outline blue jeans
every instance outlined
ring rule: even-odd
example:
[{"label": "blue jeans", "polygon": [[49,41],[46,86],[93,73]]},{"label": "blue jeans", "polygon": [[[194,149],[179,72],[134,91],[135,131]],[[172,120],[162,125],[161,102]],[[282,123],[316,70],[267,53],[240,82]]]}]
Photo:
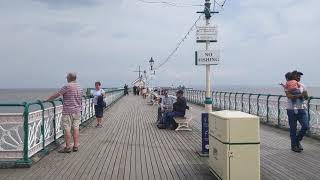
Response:
[{"label": "blue jeans", "polygon": [[167,128],[169,128],[171,123],[173,123],[174,119],[172,118],[177,117],[182,117],[185,115],[179,112],[173,111],[174,112],[170,112],[164,113],[162,119],[163,117],[163,122],[164,122]]},{"label": "blue jeans", "polygon": [[[309,129],[309,125],[307,113],[304,109],[299,109],[297,114],[294,113],[294,110],[288,109],[287,112],[290,129],[291,146],[295,146],[299,144],[299,141],[301,141],[306,133]],[[301,126],[301,129],[297,135],[297,122],[299,122]]]}]

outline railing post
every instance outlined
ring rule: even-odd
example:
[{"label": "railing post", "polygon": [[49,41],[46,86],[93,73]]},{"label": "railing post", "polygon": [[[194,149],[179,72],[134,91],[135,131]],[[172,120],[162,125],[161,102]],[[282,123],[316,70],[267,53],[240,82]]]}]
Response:
[{"label": "railing post", "polygon": [[42,123],[41,127],[42,139],[43,143],[42,141],[42,150],[45,151],[45,137],[46,139],[45,134],[45,122],[44,111],[44,107],[43,103],[39,100],[37,102],[38,106],[39,104],[42,112]]},{"label": "railing post", "polygon": [[267,103],[266,101],[267,105],[267,124],[269,121],[269,98],[271,97],[270,93],[268,96],[267,94],[267,101],[266,99]]},{"label": "railing post", "polygon": [[56,139],[57,141],[56,134],[56,106],[54,101],[50,101],[51,105],[52,103],[53,109],[53,114],[54,114],[53,118],[53,122],[54,136],[54,142],[56,143],[57,142]]},{"label": "railing post", "polygon": [[236,92],[235,95],[235,109],[233,110],[237,110],[237,98],[238,92]]},{"label": "railing post", "polygon": [[241,109],[242,113],[244,110],[244,106],[243,97],[245,93],[242,93],[241,100]]},{"label": "railing post", "polygon": [[259,112],[260,108],[259,99],[261,95],[262,94],[258,94],[257,99],[257,116],[259,116]]},{"label": "railing post", "polygon": [[231,110],[231,95],[234,93],[230,92],[229,95],[229,110]]},{"label": "railing post", "polygon": [[24,119],[23,127],[24,131],[24,137],[23,154],[23,159],[19,160],[16,161],[16,164],[20,166],[26,167],[30,167],[32,163],[32,162],[29,158],[28,152],[29,148],[29,122],[29,103],[25,102],[24,103],[24,111],[23,115]]},{"label": "railing post", "polygon": [[279,128],[281,124],[280,119],[280,115],[281,111],[280,106],[280,99],[282,98],[281,94],[279,97],[278,95],[278,126]]},{"label": "railing post", "polygon": [[214,91],[212,91],[211,93],[212,101],[213,99],[212,104],[212,111],[214,108]]},{"label": "railing post", "polygon": [[201,105],[201,102],[202,100],[200,96],[201,96],[200,93],[201,95],[201,91],[199,89],[197,92],[197,104],[200,105]]},{"label": "railing post", "polygon": [[216,91],[215,94],[215,100],[216,98],[215,104],[216,102],[216,106],[217,108],[218,96],[218,91]]},{"label": "railing post", "polygon": [[91,97],[89,100],[90,110],[90,112],[89,119],[93,117],[92,113],[93,115],[93,107],[94,109],[93,104],[93,100]]},{"label": "railing post", "polygon": [[84,95],[81,99],[81,105],[80,118],[80,124],[84,123],[83,122],[83,118],[84,120],[83,115],[83,99]]},{"label": "railing post", "polygon": [[[311,95],[308,99],[307,103],[307,107],[308,121],[308,128],[309,126],[310,127],[310,123],[311,119],[310,114],[310,110],[311,106],[310,103],[313,98]],[[310,128],[309,128],[309,132],[310,132]]]},{"label": "railing post", "polygon": [[229,92],[225,92],[223,97],[224,105],[224,111],[226,108],[226,98],[225,100],[226,96],[226,94]]},{"label": "railing post", "polygon": [[198,104],[201,105],[202,105],[202,90],[199,90],[198,93]]},{"label": "railing post", "polygon": [[[202,99],[205,99],[206,92],[204,91],[202,91]],[[205,105],[205,102],[203,101],[200,102],[202,103],[200,104]],[[211,99],[212,99],[212,98],[211,97]],[[211,103],[212,103],[212,102],[211,101]]]},{"label": "railing post", "polygon": [[191,102],[194,103],[194,90],[191,90]]},{"label": "railing post", "polygon": [[224,92],[220,92],[220,101],[219,108],[222,109],[222,93]]},{"label": "railing post", "polygon": [[249,93],[249,114],[251,114],[251,99],[252,93]]}]

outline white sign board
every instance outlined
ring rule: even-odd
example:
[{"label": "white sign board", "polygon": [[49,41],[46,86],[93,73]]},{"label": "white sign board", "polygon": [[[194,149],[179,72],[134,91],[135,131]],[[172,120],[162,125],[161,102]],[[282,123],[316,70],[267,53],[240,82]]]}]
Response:
[{"label": "white sign board", "polygon": [[219,50],[208,50],[204,51],[196,51],[195,54],[195,65],[218,65],[220,61],[220,55]]},{"label": "white sign board", "polygon": [[210,41],[208,42],[217,42],[217,34],[218,34],[217,30],[217,26],[205,26],[203,27],[197,27],[196,34],[196,40],[198,43]]}]

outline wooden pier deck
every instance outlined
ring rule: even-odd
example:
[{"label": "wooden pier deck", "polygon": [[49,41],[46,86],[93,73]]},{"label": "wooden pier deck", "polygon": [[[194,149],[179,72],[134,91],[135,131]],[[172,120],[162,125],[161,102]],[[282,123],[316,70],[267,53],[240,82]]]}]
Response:
[{"label": "wooden pier deck", "polygon": [[[95,122],[91,123],[89,126],[82,130],[80,135],[81,143],[79,152],[67,154],[60,154],[55,151],[52,152],[30,168],[26,169],[0,169],[0,180],[21,179],[40,180],[58,180],[62,179],[87,180],[85,179],[102,180],[116,179],[119,180],[137,180],[192,179],[217,179],[208,171],[207,158],[200,158],[195,152],[201,148],[200,114],[204,108],[197,106],[193,106],[194,120],[192,126],[193,132],[179,132],[168,130],[160,130],[155,125],[157,110],[155,106],[150,106],[140,97],[128,96],[123,98],[106,111],[104,119],[104,128],[98,129],[94,128]],[[299,154],[290,151],[289,146],[289,137],[288,132],[261,125],[261,179],[266,180],[276,179],[305,180],[320,180],[320,142],[309,138],[304,139],[304,145],[305,151]]]}]

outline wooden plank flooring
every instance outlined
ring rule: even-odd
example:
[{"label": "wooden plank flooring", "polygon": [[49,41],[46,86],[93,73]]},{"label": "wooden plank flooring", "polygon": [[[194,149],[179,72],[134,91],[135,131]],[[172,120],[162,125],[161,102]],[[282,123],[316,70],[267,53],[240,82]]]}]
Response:
[{"label": "wooden plank flooring", "polygon": [[[203,107],[193,105],[194,120],[192,126],[193,132],[178,132],[167,130],[159,130],[155,125],[157,110],[155,106],[150,106],[140,97],[128,96],[123,98],[115,104],[105,113],[104,122],[104,128],[98,129],[94,128],[96,122],[94,122],[81,131],[80,139],[81,146],[79,152],[67,154],[60,154],[54,151],[37,163],[28,169],[0,169],[0,180],[21,179],[57,180],[61,179],[78,180],[85,180],[89,179],[98,180],[107,180],[111,179],[118,180],[165,180],[188,179],[192,180],[205,179],[217,179],[208,171],[207,158],[200,158],[196,152],[201,148],[201,127],[200,114],[204,111]],[[288,132],[262,125],[261,126],[261,178],[264,180],[283,179],[302,180],[306,179],[311,180],[320,180],[320,142],[307,138],[303,141],[305,150],[302,154],[292,153],[289,148],[290,144]]]}]

